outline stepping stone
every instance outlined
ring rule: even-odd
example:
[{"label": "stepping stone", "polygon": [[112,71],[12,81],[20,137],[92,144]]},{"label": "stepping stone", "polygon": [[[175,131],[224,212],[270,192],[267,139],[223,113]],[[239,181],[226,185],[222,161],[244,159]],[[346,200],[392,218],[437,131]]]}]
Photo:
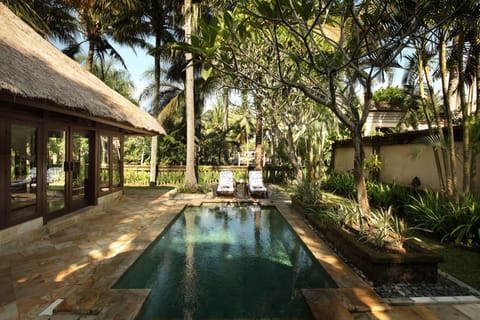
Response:
[{"label": "stepping stone", "polygon": [[302,293],[306,300],[315,317],[319,319],[353,319],[351,312],[355,313],[360,312],[373,312],[386,311],[390,310],[390,306],[382,301],[380,297],[376,294],[372,288],[321,288],[317,289],[302,289]]},{"label": "stepping stone", "polygon": [[333,320],[353,320],[353,317],[332,289],[328,290],[318,289],[302,289],[302,294],[303,294],[310,309],[315,319],[318,320],[326,319]]}]

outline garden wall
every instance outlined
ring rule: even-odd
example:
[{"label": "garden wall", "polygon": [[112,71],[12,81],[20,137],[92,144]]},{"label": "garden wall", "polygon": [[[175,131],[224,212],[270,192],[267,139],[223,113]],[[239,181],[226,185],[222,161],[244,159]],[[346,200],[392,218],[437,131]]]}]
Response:
[{"label": "garden wall", "polygon": [[[419,143],[419,139],[429,133],[425,131],[418,131],[405,133],[370,137],[365,137],[365,148],[366,160],[370,159],[374,151],[378,155],[381,162],[381,169],[379,175],[379,181],[387,183],[396,183],[401,185],[410,186],[414,177],[418,177],[421,183],[420,188],[428,188],[436,191],[440,191],[440,184],[435,163],[434,154],[432,147]],[[353,170],[353,148],[349,140],[335,142],[333,146],[333,159],[332,163],[334,172],[339,173]],[[456,170],[457,184],[461,188],[463,182],[462,165],[463,161],[462,156],[463,145],[462,141],[456,141],[457,155],[457,166]],[[480,178],[478,174],[473,177],[474,183],[474,192],[480,192]],[[477,157],[476,166],[480,169],[480,157]],[[462,137],[460,133],[455,136]]]}]

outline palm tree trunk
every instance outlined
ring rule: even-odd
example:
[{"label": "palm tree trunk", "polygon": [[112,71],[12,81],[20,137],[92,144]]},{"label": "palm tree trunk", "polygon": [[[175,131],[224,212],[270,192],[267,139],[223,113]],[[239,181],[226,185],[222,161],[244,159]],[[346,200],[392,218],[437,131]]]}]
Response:
[{"label": "palm tree trunk", "polygon": [[[447,148],[448,154],[445,158],[445,169],[447,180],[447,196],[453,199],[456,187],[456,179],[454,174],[455,162],[455,148],[452,149],[451,143],[454,143],[453,126],[451,122],[451,113],[449,97],[449,91],[447,87],[446,78],[448,72],[446,60],[446,42],[443,38],[439,45],[440,66],[443,97],[444,105],[447,117],[447,123],[449,135],[449,144],[447,144]],[[443,131],[441,125],[439,109],[437,105],[435,109],[438,131],[442,138],[443,136]],[[445,138],[442,139],[446,142]]]},{"label": "palm tree trunk", "polygon": [[[426,82],[429,89],[430,100],[431,100],[434,111],[435,117],[435,122],[438,136],[439,136],[442,145],[442,149],[441,149],[445,175],[444,180],[444,189],[451,198],[453,193],[451,172],[450,168],[451,164],[450,159],[448,155],[448,148],[446,139],[444,134],[442,122],[441,120],[440,109],[434,94],[434,90],[431,81],[429,77],[426,77]],[[425,69],[428,70],[428,68]]]},{"label": "palm tree trunk", "polygon": [[[419,67],[418,65],[419,83],[419,91],[423,112],[425,116],[429,131],[432,136],[434,132],[432,124],[432,121],[427,110],[426,100],[425,102],[424,78],[429,77],[424,67],[423,63],[423,59],[420,57],[418,61]],[[445,179],[442,168],[440,158],[439,152],[437,147],[432,147],[433,151],[437,172],[438,179],[440,184],[441,191],[445,193]],[[431,91],[429,85],[429,93]]]},{"label": "palm tree trunk", "polygon": [[463,193],[470,193],[471,177],[471,159],[472,155],[470,141],[470,123],[468,103],[467,104],[466,98],[464,82],[464,65],[463,61],[464,41],[464,32],[460,31],[458,36],[458,40],[456,49],[458,74],[458,87],[460,98],[460,102],[462,113],[463,137]]},{"label": "palm tree trunk", "polygon": [[92,72],[93,64],[94,52],[95,48],[94,41],[93,39],[89,39],[88,42],[88,49],[86,65],[86,69],[90,72]]},{"label": "palm tree trunk", "polygon": [[[197,186],[197,181],[195,173],[195,122],[194,99],[194,71],[192,57],[192,53],[186,52],[185,57],[187,62],[186,73],[185,93],[186,97],[186,109],[187,131],[187,147],[186,162],[185,185],[187,189],[195,189]],[[192,0],[185,0],[184,4],[185,16],[185,41],[189,44],[191,43],[192,15]]]},{"label": "palm tree trunk", "polygon": [[[161,70],[160,61],[160,54],[155,52],[154,57],[154,86],[153,111],[152,111],[155,118],[157,118],[159,114],[160,110],[160,95],[159,91],[160,83],[160,74]],[[158,145],[158,136],[153,136],[151,142],[150,170],[149,181],[149,186],[155,186],[156,184],[157,155]],[[161,36],[158,31],[156,31],[155,42],[155,47],[160,49],[161,43]]]}]

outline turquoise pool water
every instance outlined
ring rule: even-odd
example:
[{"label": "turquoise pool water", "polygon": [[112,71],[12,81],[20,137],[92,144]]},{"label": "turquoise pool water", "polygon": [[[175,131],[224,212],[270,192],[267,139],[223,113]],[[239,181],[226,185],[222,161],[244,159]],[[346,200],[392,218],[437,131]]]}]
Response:
[{"label": "turquoise pool water", "polygon": [[198,207],[188,207],[174,220],[168,229],[155,240],[114,286],[114,288],[153,288],[144,306],[140,319],[176,318],[191,319],[256,319],[263,318],[310,319],[311,315],[299,289],[304,288],[336,287],[334,282],[313,257],[276,208],[268,207],[227,205],[219,206],[205,206]]}]

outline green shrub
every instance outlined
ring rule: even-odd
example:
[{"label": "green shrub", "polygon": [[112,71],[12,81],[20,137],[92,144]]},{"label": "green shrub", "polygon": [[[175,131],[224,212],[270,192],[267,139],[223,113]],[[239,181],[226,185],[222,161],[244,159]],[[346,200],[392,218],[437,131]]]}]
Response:
[{"label": "green shrub", "polygon": [[125,170],[124,173],[124,184],[126,185],[130,185],[145,186],[149,185],[149,173],[147,172],[141,171]]},{"label": "green shrub", "polygon": [[339,204],[338,208],[333,209],[328,209],[324,210],[316,209],[315,210],[316,215],[323,221],[328,221],[332,222],[341,227],[355,225],[358,220],[359,215],[358,206],[353,202],[348,202]]},{"label": "green shrub", "polygon": [[337,194],[349,198],[354,198],[356,195],[356,189],[353,175],[349,173],[340,173],[338,174],[332,174],[327,176],[322,182],[322,187],[323,189]]},{"label": "green shrub", "polygon": [[372,209],[371,213],[367,217],[369,228],[366,230],[364,238],[374,243],[378,247],[384,247],[387,242],[391,243],[402,248],[405,238],[405,234],[407,230],[407,226],[404,220],[396,216],[392,211],[392,207],[388,207],[388,209],[380,208],[382,209]]},{"label": "green shrub", "polygon": [[182,193],[200,193],[205,194],[209,192],[210,190],[210,184],[201,182],[199,182],[195,188],[187,188],[187,186],[183,183],[176,185],[177,192]]},{"label": "green shrub", "polygon": [[443,242],[446,241],[453,241],[457,243],[462,243],[470,245],[478,245],[480,242],[480,200],[472,196],[465,196],[458,204],[448,201],[448,199],[442,197],[439,193],[431,191],[426,191],[423,193],[411,197],[411,203],[407,206],[410,217],[415,221],[417,228],[430,231]]},{"label": "green shrub", "polygon": [[443,227],[443,222],[447,209],[447,202],[442,198],[438,192],[426,190],[422,193],[411,197],[411,202],[406,206],[410,217],[416,222],[416,228],[419,228],[436,233],[440,233]]},{"label": "green shrub", "polygon": [[397,214],[402,212],[405,205],[409,203],[409,198],[412,190],[408,187],[401,186],[397,184],[387,184],[379,182],[373,181],[367,181],[367,192],[371,206],[377,207],[385,209],[392,206]]},{"label": "green shrub", "polygon": [[294,195],[296,197],[301,201],[306,204],[313,205],[317,205],[321,200],[321,192],[320,183],[316,181],[312,181],[303,179],[304,180],[295,186]]},{"label": "green shrub", "polygon": [[185,179],[185,172],[183,171],[159,171],[157,175],[157,184],[160,185],[179,185],[183,183]]}]

